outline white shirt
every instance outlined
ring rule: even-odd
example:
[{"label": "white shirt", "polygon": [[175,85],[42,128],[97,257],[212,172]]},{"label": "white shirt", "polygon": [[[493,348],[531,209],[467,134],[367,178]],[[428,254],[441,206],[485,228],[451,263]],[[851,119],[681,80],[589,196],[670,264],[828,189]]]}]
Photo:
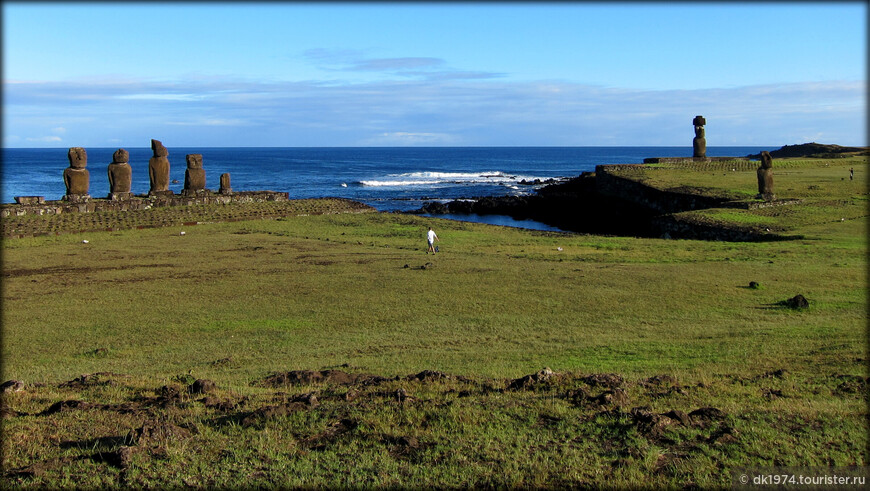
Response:
[{"label": "white shirt", "polygon": [[437,237],[437,236],[433,230],[429,230],[427,236],[430,243],[434,242],[434,241]]}]

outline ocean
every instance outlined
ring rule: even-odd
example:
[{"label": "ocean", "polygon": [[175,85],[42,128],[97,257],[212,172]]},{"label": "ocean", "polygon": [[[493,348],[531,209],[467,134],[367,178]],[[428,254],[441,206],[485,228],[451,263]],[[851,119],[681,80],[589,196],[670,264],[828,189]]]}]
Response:
[{"label": "ocean", "polygon": [[[218,190],[221,173],[230,173],[233,191],[270,190],[288,192],[291,198],[341,197],[363,202],[381,211],[409,211],[419,209],[424,202],[491,196],[532,194],[541,186],[525,183],[576,176],[601,164],[640,163],[647,157],[691,157],[693,148],[688,147],[505,147],[417,148],[195,148],[169,147],[170,179],[179,181],[169,187],[178,194],[184,186],[185,154],[202,153],[208,189]],[[68,167],[67,148],[44,149],[4,149],[0,177],[2,184],[2,203],[13,203],[15,196],[44,196],[47,201],[61,199],[65,192],[62,176],[64,169]],[[116,148],[87,148],[91,197],[102,198],[108,194],[109,188],[106,169]],[[150,148],[127,148],[133,170],[132,193],[143,194],[149,191],[148,161],[152,154]],[[708,147],[707,156],[744,156],[777,147]],[[547,229],[532,222],[519,223],[507,218],[465,217],[470,220]]]}]

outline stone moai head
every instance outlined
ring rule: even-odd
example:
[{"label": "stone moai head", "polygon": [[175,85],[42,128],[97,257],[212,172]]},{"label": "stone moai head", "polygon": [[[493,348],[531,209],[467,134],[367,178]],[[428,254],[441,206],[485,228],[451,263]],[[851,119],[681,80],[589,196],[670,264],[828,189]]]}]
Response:
[{"label": "stone moai head", "polygon": [[151,139],[151,146],[153,153],[153,157],[168,157],[169,153],[163,144],[159,140]]},{"label": "stone moai head", "polygon": [[186,157],[187,169],[202,169],[203,165],[203,160],[201,154],[187,154]]},{"label": "stone moai head", "polygon": [[112,163],[129,163],[129,152],[124,149],[119,149],[113,153],[113,159]]},{"label": "stone moai head", "polygon": [[705,117],[698,115],[693,120],[694,130],[697,137],[701,138],[705,137],[705,131],[704,127],[706,123]]},{"label": "stone moai head", "polygon": [[70,168],[80,169],[84,169],[87,164],[87,154],[85,149],[81,147],[71,147],[68,152],[68,157],[70,164]]},{"label": "stone moai head", "polygon": [[766,169],[772,169],[772,158],[768,151],[762,151],[760,155],[761,163],[761,168]]}]

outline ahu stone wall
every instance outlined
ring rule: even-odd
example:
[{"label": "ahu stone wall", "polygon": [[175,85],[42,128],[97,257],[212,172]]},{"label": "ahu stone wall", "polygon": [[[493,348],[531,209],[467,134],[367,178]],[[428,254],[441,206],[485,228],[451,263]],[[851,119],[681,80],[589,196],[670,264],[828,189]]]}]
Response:
[{"label": "ahu stone wall", "polygon": [[214,204],[247,203],[274,201],[289,201],[289,193],[285,192],[263,191],[251,191],[225,194],[207,192],[192,196],[164,194],[148,196],[143,195],[121,200],[103,199],[96,199],[92,198],[77,202],[71,202],[67,200],[46,201],[40,197],[18,197],[18,203],[0,205],[0,218],[14,216],[37,215],[57,215],[65,213],[87,213],[105,211],[122,211],[145,210],[162,207]]}]

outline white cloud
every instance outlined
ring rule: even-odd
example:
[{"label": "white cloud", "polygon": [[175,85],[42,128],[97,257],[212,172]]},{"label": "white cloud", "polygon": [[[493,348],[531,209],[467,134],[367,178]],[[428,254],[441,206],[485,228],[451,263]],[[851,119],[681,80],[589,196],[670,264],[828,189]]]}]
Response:
[{"label": "white cloud", "polygon": [[460,143],[460,138],[449,134],[441,133],[399,132],[386,132],[362,140],[358,143],[363,146],[423,146],[430,145],[434,146],[449,145],[456,145]]},{"label": "white cloud", "polygon": [[303,56],[323,70],[331,71],[380,73],[405,78],[420,78],[426,80],[456,80],[485,79],[503,77],[502,73],[497,73],[461,70],[453,69],[447,66],[446,60],[434,57],[411,57],[373,58],[367,57],[363,50],[333,50],[320,48],[306,51]]},{"label": "white cloud", "polygon": [[467,80],[455,77],[440,81],[434,76],[411,79],[399,76],[392,80],[362,83],[324,82],[263,82],[226,79],[89,83],[20,83],[4,85],[4,127],[13,134],[42,134],[55,124],[55,136],[38,139],[3,140],[10,144],[60,142],[58,121],[76,125],[76,145],[92,145],[118,137],[142,139],[159,132],[185,144],[223,146],[486,145],[690,145],[693,134],[690,121],[697,113],[706,116],[708,145],[798,144],[805,135],[823,134],[829,144],[866,145],[866,81],[841,81],[690,90],[629,90],[550,81],[520,83],[501,80]]},{"label": "white cloud", "polygon": [[174,126],[247,126],[251,123],[240,119],[194,119],[196,120],[180,121],[169,121],[164,124]]},{"label": "white cloud", "polygon": [[40,137],[29,137],[24,139],[29,142],[40,143],[53,143],[60,142],[63,140],[58,136],[44,136]]},{"label": "white cloud", "polygon": [[206,95],[186,94],[158,93],[143,93],[139,94],[129,94],[116,96],[118,99],[125,100],[151,100],[158,101],[162,100],[169,101],[195,101],[203,99]]}]

